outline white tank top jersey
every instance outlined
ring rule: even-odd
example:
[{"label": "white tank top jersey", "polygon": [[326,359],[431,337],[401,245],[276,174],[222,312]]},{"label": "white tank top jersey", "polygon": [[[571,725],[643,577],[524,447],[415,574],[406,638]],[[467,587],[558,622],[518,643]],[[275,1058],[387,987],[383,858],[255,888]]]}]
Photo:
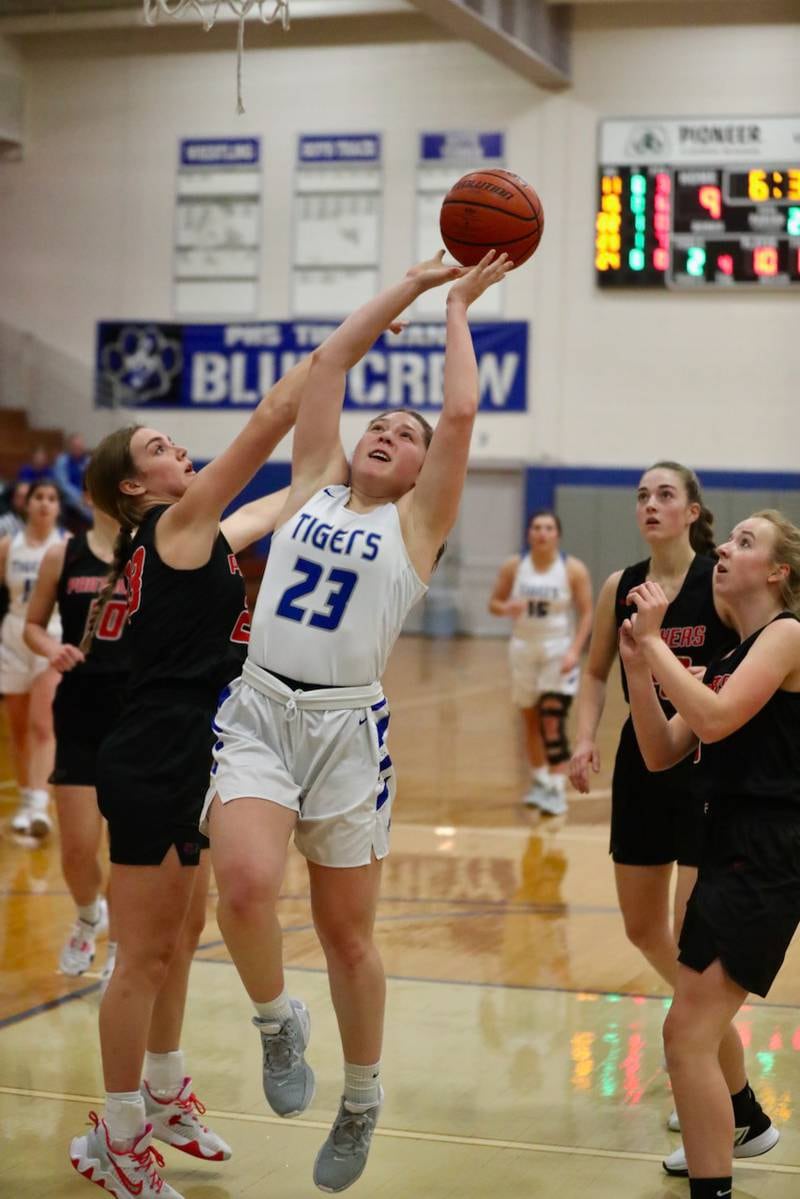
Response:
[{"label": "white tank top jersey", "polygon": [[366,514],[349,511],[350,487],[335,485],[320,490],[273,535],[268,561],[252,621],[248,656],[259,667],[303,682],[329,686],[361,686],[379,680],[409,609],[427,590],[411,564],[405,545],[396,504],[387,503]]},{"label": "white tank top jersey", "polygon": [[574,633],[574,603],[568,577],[565,557],[560,554],[549,568],[538,572],[529,553],[523,556],[518,567],[511,592],[511,598],[522,598],[528,601],[527,612],[513,621],[512,637],[530,641],[539,641],[572,637]]},{"label": "white tank top jersey", "polygon": [[[50,547],[63,541],[65,535],[62,530],[55,529],[42,544],[34,546],[29,544],[23,530],[14,535],[10,543],[6,563],[5,579],[9,594],[9,614],[25,620],[27,607],[45,554]],[[54,636],[60,636],[61,627],[60,618],[56,609],[48,625],[48,632]]]}]

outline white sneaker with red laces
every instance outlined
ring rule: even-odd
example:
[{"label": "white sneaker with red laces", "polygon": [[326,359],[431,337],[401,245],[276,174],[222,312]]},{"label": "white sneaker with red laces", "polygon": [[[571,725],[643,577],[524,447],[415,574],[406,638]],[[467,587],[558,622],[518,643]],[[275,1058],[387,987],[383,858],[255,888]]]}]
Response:
[{"label": "white sneaker with red laces", "polygon": [[119,1151],[112,1148],[106,1123],[91,1111],[89,1117],[93,1126],[86,1135],[73,1138],[70,1147],[70,1156],[74,1169],[88,1180],[102,1187],[117,1199],[181,1199],[181,1195],[166,1183],[159,1173],[164,1164],[163,1156],[151,1145],[152,1128],[148,1124],[129,1150]]},{"label": "white sneaker with red laces", "polygon": [[233,1155],[230,1146],[217,1134],[202,1123],[199,1117],[205,1114],[206,1109],[191,1089],[191,1079],[186,1077],[178,1094],[173,1099],[163,1100],[153,1094],[145,1080],[142,1084],[141,1091],[145,1104],[146,1116],[153,1130],[153,1137],[196,1158],[208,1161],[226,1161]]}]

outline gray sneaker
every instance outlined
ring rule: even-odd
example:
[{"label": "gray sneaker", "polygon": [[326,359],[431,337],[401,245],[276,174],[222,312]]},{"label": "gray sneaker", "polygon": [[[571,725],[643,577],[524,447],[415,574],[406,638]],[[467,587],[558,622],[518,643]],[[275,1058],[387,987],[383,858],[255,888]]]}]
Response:
[{"label": "gray sneaker", "polygon": [[338,1113],[328,1137],[319,1152],[315,1162],[313,1178],[317,1187],[324,1192],[338,1192],[344,1190],[357,1181],[365,1169],[371,1141],[380,1114],[381,1102],[362,1111],[350,1111],[343,1096]]},{"label": "gray sneaker", "polygon": [[281,1024],[276,1021],[265,1020],[257,1016],[252,1021],[261,1034],[263,1055],[263,1086],[266,1099],[273,1111],[281,1117],[292,1117],[300,1114],[311,1104],[315,1089],[314,1073],[303,1057],[310,1037],[310,1017],[307,1007],[300,1000],[292,999],[293,1014]]}]

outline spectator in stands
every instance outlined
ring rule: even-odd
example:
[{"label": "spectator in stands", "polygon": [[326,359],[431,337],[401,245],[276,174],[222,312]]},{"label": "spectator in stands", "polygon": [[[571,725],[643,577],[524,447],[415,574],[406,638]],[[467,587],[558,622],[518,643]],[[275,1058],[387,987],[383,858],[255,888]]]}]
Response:
[{"label": "spectator in stands", "polygon": [[18,473],[18,481],[25,482],[30,485],[43,480],[52,480],[53,472],[45,446],[39,445],[33,451],[30,462],[22,466]]},{"label": "spectator in stands", "polygon": [[84,439],[80,434],[74,433],[68,437],[65,451],[56,457],[53,467],[53,476],[60,490],[68,513],[77,516],[85,524],[92,525],[92,513],[83,500],[83,481],[84,473],[89,457]]},{"label": "spectator in stands", "polygon": [[13,536],[23,528],[25,523],[25,511],[27,498],[30,487],[29,482],[18,481],[9,486],[3,497],[3,511],[0,517],[0,539],[5,536]]}]

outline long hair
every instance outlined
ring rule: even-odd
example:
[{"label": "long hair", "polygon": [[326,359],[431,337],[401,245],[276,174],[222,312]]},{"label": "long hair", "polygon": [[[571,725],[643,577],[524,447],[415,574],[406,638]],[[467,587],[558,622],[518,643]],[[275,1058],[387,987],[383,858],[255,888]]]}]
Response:
[{"label": "long hair", "polygon": [[85,473],[85,485],[94,505],[120,524],[120,528],[114,544],[113,560],[106,580],[95,601],[87,627],[79,647],[83,653],[88,653],[105,608],[112,597],[129,557],[133,533],[139,522],[141,514],[134,498],[126,495],[120,489],[120,483],[136,474],[130,448],[132,437],[141,426],[131,425],[113,432],[101,441],[92,454]]},{"label": "long hair", "polygon": [[752,517],[767,521],[772,525],[774,536],[774,560],[777,565],[787,565],[790,569],[781,584],[781,598],[786,608],[795,615],[800,615],[800,529],[796,526],[781,512],[775,509],[763,509],[752,514]]},{"label": "long hair", "polygon": [[701,510],[697,519],[689,528],[689,538],[691,546],[698,555],[715,557],[715,539],[713,531],[713,513],[705,505],[699,480],[695,472],[685,465],[669,460],[662,460],[653,464],[648,470],[666,469],[678,475],[683,485],[689,503],[698,505]]}]

